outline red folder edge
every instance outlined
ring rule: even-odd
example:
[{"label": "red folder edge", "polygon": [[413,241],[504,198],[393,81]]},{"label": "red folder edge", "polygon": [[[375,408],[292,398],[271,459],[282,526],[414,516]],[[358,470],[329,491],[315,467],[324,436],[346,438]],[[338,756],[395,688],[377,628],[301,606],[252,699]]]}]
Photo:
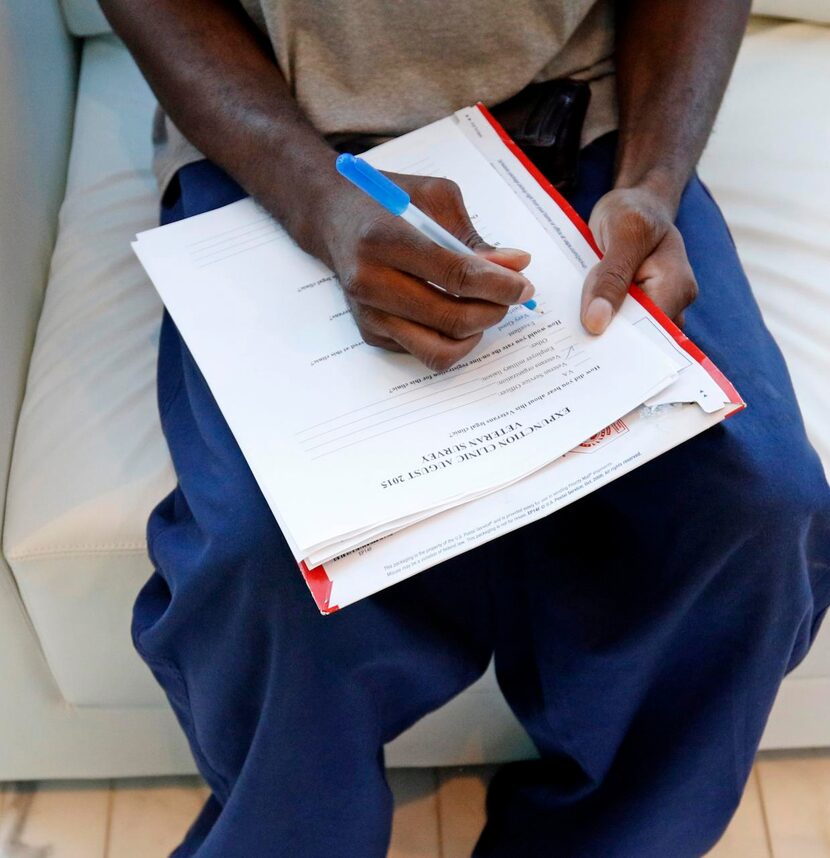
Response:
[{"label": "red folder edge", "polygon": [[302,574],[317,606],[321,613],[325,615],[333,613],[339,610],[339,606],[330,604],[331,593],[333,584],[322,564],[310,569],[304,560],[298,564]]},{"label": "red folder edge", "polygon": [[[678,345],[694,360],[699,363],[722,390],[729,401],[740,403],[725,415],[724,420],[747,407],[734,387],[714,363],[635,283],[630,286],[630,293],[669,334]],[[588,226],[570,204],[528,158],[494,117],[483,103],[479,102],[476,106],[503,142],[546,192],[551,196],[595,252],[601,257],[601,253]],[[311,569],[302,560],[299,565],[302,574],[318,608],[325,616],[340,610],[338,605],[329,605],[333,583],[322,564]]]}]

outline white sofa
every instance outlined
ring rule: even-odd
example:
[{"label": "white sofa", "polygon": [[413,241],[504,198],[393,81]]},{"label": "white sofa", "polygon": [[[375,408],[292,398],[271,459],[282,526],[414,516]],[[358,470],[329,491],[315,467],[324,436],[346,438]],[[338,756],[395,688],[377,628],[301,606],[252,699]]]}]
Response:
[{"label": "white sofa", "polygon": [[[162,694],[132,649],[128,630],[132,600],[151,570],[145,551],[144,528],[149,510],[175,481],[155,412],[154,356],[161,306],[128,247],[134,233],[155,223],[157,203],[150,167],[149,123],[154,100],[125,49],[111,34],[93,1],[0,0],[0,501],[3,536],[0,575],[0,780],[182,773],[194,770],[191,756]],[[701,168],[724,207],[768,321],[789,360],[812,438],[830,464],[830,406],[828,399],[830,296],[830,125],[825,86],[830,77],[830,27],[765,19],[753,22],[721,117]],[[532,754],[529,741],[506,707],[491,674],[390,745],[389,765],[438,765],[505,760]],[[808,660],[785,683],[764,740],[765,748],[830,745],[830,628],[825,628]],[[826,3],[806,0],[804,14],[828,12]]]}]

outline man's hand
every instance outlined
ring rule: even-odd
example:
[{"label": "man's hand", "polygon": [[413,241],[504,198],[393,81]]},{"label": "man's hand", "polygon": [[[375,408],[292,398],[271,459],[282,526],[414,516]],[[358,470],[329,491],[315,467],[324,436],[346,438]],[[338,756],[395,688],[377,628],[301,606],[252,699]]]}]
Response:
[{"label": "man's hand", "polygon": [[528,301],[534,290],[519,272],[530,262],[525,252],[491,248],[475,233],[456,185],[443,179],[397,176],[417,205],[477,252],[477,258],[443,250],[348,184],[335,170],[336,154],[302,113],[266,42],[239,4],[218,0],[100,0],[106,16],[128,46],[169,117],[204,154],[227,171],[273,215],[305,250],[322,259],[337,273],[365,341],[385,348],[410,352],[433,369],[444,370],[465,356],[478,342],[484,329],[500,321],[511,304]]},{"label": "man's hand", "polygon": [[616,58],[619,136],[614,188],[595,205],[589,224],[605,258],[589,273],[583,292],[582,319],[587,329],[597,334],[605,329],[634,281],[677,323],[683,322],[683,311],[696,297],[697,287],[680,235],[673,222],[683,191],[702,152],[732,68],[750,10],[750,0],[738,0],[725,4],[717,0],[684,0],[673,4],[657,0],[631,0],[616,3]]},{"label": "man's hand", "polygon": [[683,311],[696,299],[698,287],[686,254],[683,239],[672,221],[672,209],[650,190],[643,188],[620,188],[611,191],[601,198],[594,208],[590,220],[590,226],[604,257],[589,273],[584,284],[582,302],[582,319],[586,329],[595,334],[602,333],[618,310],[632,282],[637,283],[662,310],[680,326],[683,322]]},{"label": "man's hand", "polygon": [[337,184],[334,196],[324,199],[321,206],[311,205],[310,215],[319,226],[312,250],[336,272],[365,342],[390,350],[410,352],[433,370],[443,371],[463,358],[479,342],[483,331],[501,321],[511,305],[529,300],[535,289],[520,272],[531,260],[525,251],[491,247],[477,234],[466,211],[457,185],[447,179],[390,174],[409,194],[414,204],[476,251],[476,255],[464,255],[441,248],[398,217],[388,214],[375,202],[342,181]]}]

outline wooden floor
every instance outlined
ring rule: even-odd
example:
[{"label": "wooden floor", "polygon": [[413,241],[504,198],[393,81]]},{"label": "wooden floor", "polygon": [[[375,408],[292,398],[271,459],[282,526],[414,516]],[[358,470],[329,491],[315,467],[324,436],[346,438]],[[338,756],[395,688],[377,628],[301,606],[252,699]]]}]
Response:
[{"label": "wooden floor", "polygon": [[[176,846],[207,795],[205,787],[195,778],[135,780],[92,783],[5,784],[0,791],[0,858],[164,858]],[[759,758],[737,815],[720,844],[709,854],[718,858],[830,858],[830,751],[768,754]],[[388,777],[397,801],[390,858],[464,858],[469,855],[483,822],[483,798],[492,767],[459,769],[391,770]]]}]

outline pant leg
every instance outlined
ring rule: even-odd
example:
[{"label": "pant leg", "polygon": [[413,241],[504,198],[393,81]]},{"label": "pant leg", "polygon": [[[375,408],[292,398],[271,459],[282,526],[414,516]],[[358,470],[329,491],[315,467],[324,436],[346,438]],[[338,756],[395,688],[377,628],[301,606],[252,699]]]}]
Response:
[{"label": "pant leg", "polygon": [[[204,858],[298,858],[380,858],[387,850],[392,804],[384,776],[382,744],[471,683],[484,670],[492,653],[489,576],[493,548],[464,556],[326,618],[318,614],[285,541],[199,371],[169,317],[164,319],[159,360],[159,401],[162,424],[178,477],[178,486],[153,512],[147,532],[155,573],[137,597],[132,633],[137,647],[167,693],[213,795],[176,855]],[[217,167],[203,161],[179,172],[181,197],[166,208],[165,220],[173,220],[233,201],[242,193]]]},{"label": "pant leg", "polygon": [[[830,596],[830,496],[820,463],[807,440],[784,362],[763,323],[719,210],[700,182],[694,178],[684,194],[677,221],[700,286],[700,298],[687,314],[687,332],[722,368],[748,402],[747,410],[582,500],[513,535],[511,578],[496,578],[497,619],[496,666],[503,691],[540,750],[542,760],[508,766],[495,776],[488,798],[488,821],[475,856],[673,858],[703,855],[718,839],[736,808],[780,681],[805,655]],[[585,151],[575,206],[586,219],[595,201],[611,186],[615,138],[609,136]]]}]

